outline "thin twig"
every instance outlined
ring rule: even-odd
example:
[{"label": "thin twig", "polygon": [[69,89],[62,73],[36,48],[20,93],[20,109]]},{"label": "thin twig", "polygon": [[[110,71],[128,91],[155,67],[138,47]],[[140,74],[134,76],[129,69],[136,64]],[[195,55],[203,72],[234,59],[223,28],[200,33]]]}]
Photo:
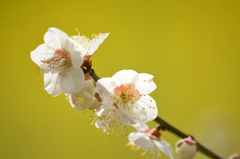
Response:
[{"label": "thin twig", "polygon": [[[185,138],[189,136],[190,135],[187,135],[176,128],[174,127],[170,124],[161,118],[159,117],[158,116],[155,120],[156,122],[160,124],[163,129],[169,131],[174,134],[181,138]],[[224,158],[215,153],[201,144],[194,138],[194,140],[198,143],[198,147],[199,151],[200,151],[204,154],[214,159],[224,159]]]}]

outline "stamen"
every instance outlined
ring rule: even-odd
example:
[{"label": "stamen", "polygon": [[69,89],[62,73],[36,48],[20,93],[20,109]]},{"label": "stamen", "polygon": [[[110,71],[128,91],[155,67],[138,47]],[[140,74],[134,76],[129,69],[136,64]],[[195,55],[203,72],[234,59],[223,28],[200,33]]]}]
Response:
[{"label": "stamen", "polygon": [[64,73],[68,68],[72,66],[71,59],[69,57],[69,52],[68,52],[63,49],[56,49],[54,53],[52,58],[46,59],[41,60],[41,64],[42,63],[38,68],[39,73],[44,73],[50,71],[53,73],[59,72],[60,73]]},{"label": "stamen", "polygon": [[92,36],[92,38],[99,38],[99,36],[94,33]]},{"label": "stamen", "polygon": [[[136,90],[134,85],[126,84],[128,85],[122,85],[118,87],[117,87],[114,89],[115,99],[114,98],[115,103],[119,104],[120,103],[124,103],[122,104],[126,105],[130,107],[133,106],[135,102],[139,100],[141,96],[140,92],[137,89]],[[110,97],[112,97],[111,95]]]},{"label": "stamen", "polygon": [[79,37],[80,35],[80,33],[77,27],[76,30],[78,34]]},{"label": "stamen", "polygon": [[140,147],[136,145],[132,142],[128,142],[126,146],[130,146],[131,148],[131,150],[136,150],[134,151],[141,149],[144,151],[141,153],[141,156],[143,156],[147,154],[148,154],[147,158],[149,159],[158,158],[160,157],[160,150],[155,146],[148,148],[146,148]]},{"label": "stamen", "polygon": [[108,111],[103,113],[100,117],[95,114],[97,113],[95,113],[90,117],[89,121],[92,125],[98,118],[98,120],[100,127],[105,127],[103,128],[98,128],[100,129],[107,129],[103,131],[107,134],[107,135],[112,136],[112,135],[116,130],[117,134],[116,138],[117,137],[119,136],[119,130],[122,129],[122,133],[121,136],[124,137],[125,135],[124,133],[127,128],[122,122],[120,117],[117,113],[116,110],[110,110]]}]

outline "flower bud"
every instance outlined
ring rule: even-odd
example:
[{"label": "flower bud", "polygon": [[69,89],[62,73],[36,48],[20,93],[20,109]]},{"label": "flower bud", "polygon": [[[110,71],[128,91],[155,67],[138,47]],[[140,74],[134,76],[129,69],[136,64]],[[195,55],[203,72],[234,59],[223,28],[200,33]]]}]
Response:
[{"label": "flower bud", "polygon": [[196,154],[198,150],[197,143],[196,141],[192,139],[193,138],[189,136],[188,138],[182,139],[181,140],[177,142],[176,147],[176,153],[177,159],[193,159]]},{"label": "flower bud", "polygon": [[236,153],[232,154],[229,158],[230,159],[240,159],[240,154]]},{"label": "flower bud", "polygon": [[67,95],[67,99],[73,108],[74,108],[80,111],[83,110],[87,109],[92,110],[99,108],[102,104],[102,102],[98,95],[95,92],[95,83],[91,76],[87,75],[85,75],[85,79],[83,88],[78,92],[71,94],[65,94]]}]

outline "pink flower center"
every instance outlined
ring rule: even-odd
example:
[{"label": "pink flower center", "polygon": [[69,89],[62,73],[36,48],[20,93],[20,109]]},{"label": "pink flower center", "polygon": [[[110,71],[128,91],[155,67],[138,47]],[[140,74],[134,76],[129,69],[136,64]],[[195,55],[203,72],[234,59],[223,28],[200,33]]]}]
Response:
[{"label": "pink flower center", "polygon": [[135,90],[134,85],[126,84],[128,85],[123,85],[119,86],[114,89],[114,92],[116,96],[116,100],[118,100],[115,102],[133,103],[140,99],[141,97],[141,96],[140,92],[136,89]]},{"label": "pink flower center", "polygon": [[56,49],[54,53],[56,55],[58,55],[64,58],[69,58],[67,57],[71,54],[69,52],[63,49]]},{"label": "pink flower center", "polygon": [[49,71],[49,69],[52,73],[61,72],[59,73],[64,73],[68,68],[72,66],[71,60],[70,57],[70,53],[67,51],[63,49],[56,49],[52,57],[48,59],[41,60],[42,64],[39,68],[39,70],[45,70]]},{"label": "pink flower center", "polygon": [[160,132],[156,130],[145,129],[139,132],[147,133],[150,138],[153,139],[161,139],[161,133]]}]

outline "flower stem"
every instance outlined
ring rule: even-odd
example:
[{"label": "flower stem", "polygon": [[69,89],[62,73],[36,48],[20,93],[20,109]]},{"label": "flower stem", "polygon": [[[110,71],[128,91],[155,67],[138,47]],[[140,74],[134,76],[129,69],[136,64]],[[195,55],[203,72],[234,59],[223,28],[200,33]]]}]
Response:
[{"label": "flower stem", "polygon": [[[189,136],[190,135],[187,135],[176,128],[174,127],[170,124],[161,118],[159,117],[158,117],[155,119],[154,120],[161,125],[162,128],[163,126],[163,130],[167,130],[181,138],[185,138]],[[200,151],[204,154],[214,159],[224,159],[224,158],[213,152],[204,146],[194,139],[198,144],[198,147],[199,151]]]},{"label": "flower stem", "polygon": [[101,78],[97,75],[93,69],[92,68],[89,72],[92,77],[95,81],[96,82]]},{"label": "flower stem", "polygon": [[[180,137],[181,138],[185,138],[189,136],[190,135],[187,135],[171,125],[167,122],[161,118],[160,117],[156,117],[158,118],[154,119],[156,122],[160,124],[163,129],[163,130],[167,130]],[[204,146],[194,139],[198,144],[198,148],[200,152],[201,151],[204,154],[214,159],[224,159],[224,158],[213,152]],[[95,81],[99,80],[100,78],[100,76],[99,78],[93,69],[92,69],[90,73],[90,74]]]}]

